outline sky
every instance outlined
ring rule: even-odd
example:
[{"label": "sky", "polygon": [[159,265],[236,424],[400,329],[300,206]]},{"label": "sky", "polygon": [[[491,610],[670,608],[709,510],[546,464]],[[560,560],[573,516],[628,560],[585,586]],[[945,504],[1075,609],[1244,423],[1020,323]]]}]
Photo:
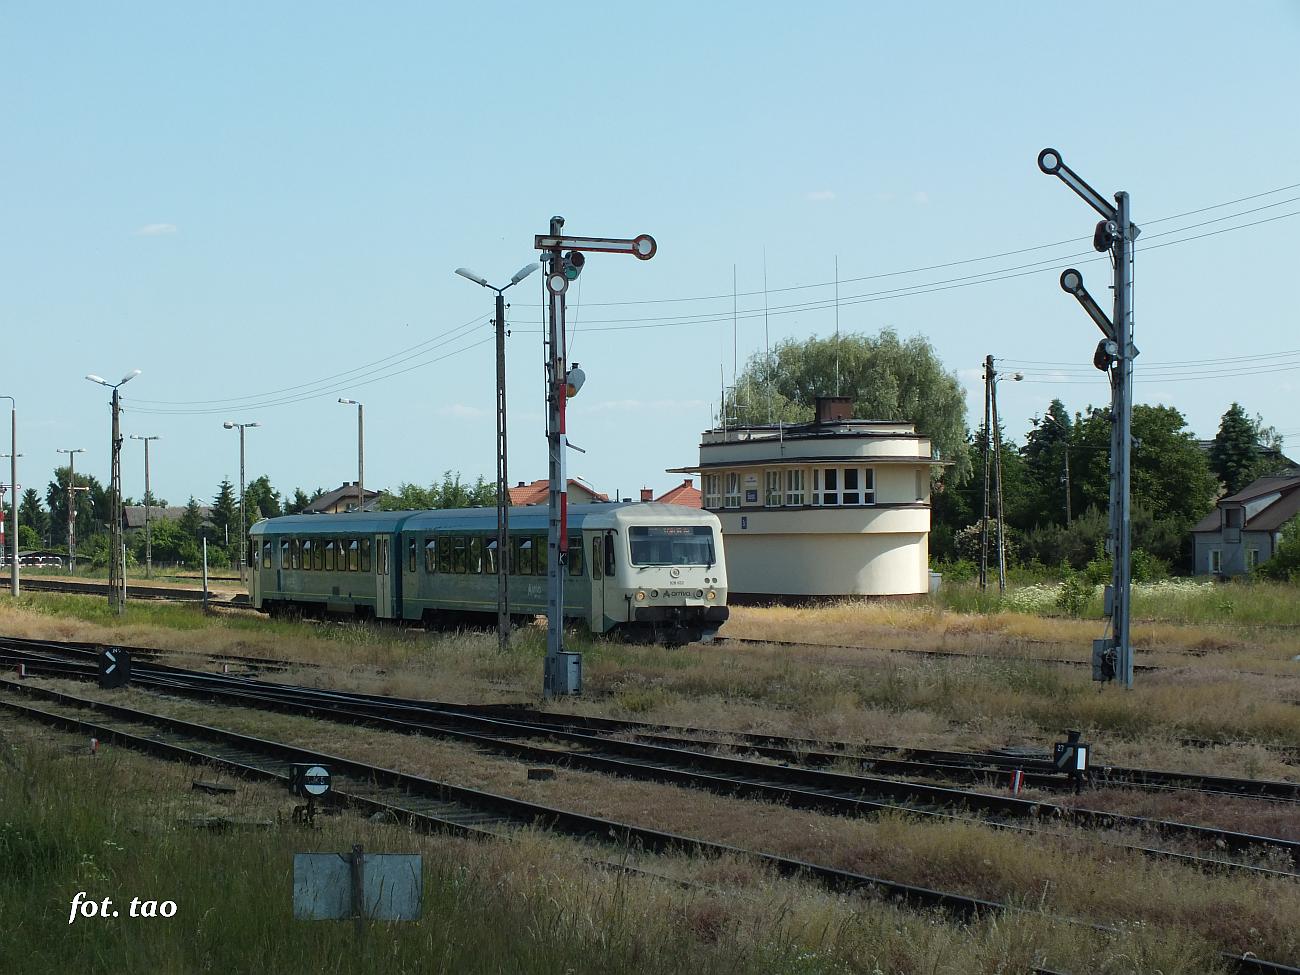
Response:
[{"label": "sky", "polygon": [[[151,450],[153,492],[176,505],[239,478],[239,438],[222,421],[261,423],[247,433],[247,478],[267,474],[279,490],[330,488],[356,477],[356,413],[339,396],[365,403],[367,487],[431,482],[447,470],[494,479],[492,294],[452,273],[466,265],[498,284],[536,257],[532,240],[557,213],[573,235],[657,238],[654,260],[595,254],[569,293],[570,356],[588,375],[569,412],[570,470],[612,496],[678,483],[665,469],[694,463],[724,383],[770,343],[835,333],[837,272],[841,332],[923,334],[967,389],[972,426],[979,422],[983,356],[1001,358],[1000,412],[1015,441],[1056,396],[1073,412],[1109,401],[1107,379],[1090,364],[1099,333],[1056,280],[1073,263],[1105,306],[1110,269],[1090,249],[1096,214],[1035,162],[1047,145],[1104,195],[1126,190],[1141,229],[1135,267],[1136,400],[1178,407],[1197,436],[1211,437],[1232,400],[1286,434],[1289,453],[1300,456],[1300,333],[1292,283],[1300,235],[1300,2],[807,4],[340,4],[11,3],[0,16],[0,265],[0,393],[17,399],[21,484],[44,490],[64,448],[85,447],[77,468],[109,480],[108,392],[81,377],[142,374],[123,388],[123,433],[160,436]],[[545,477],[540,288],[537,274],[509,293],[508,391],[511,482]],[[123,450],[123,492],[143,494],[143,451],[129,439]]]}]

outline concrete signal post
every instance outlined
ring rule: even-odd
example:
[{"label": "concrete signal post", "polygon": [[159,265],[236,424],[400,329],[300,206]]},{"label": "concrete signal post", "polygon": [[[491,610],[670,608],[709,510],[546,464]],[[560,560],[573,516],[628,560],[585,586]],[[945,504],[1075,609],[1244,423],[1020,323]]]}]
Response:
[{"label": "concrete signal post", "polygon": [[[16,433],[16,401],[12,396],[0,395],[0,399],[8,399],[11,404],[11,451],[9,455],[11,463],[9,484],[12,515],[11,524],[12,530],[10,572],[11,588],[12,595],[16,598],[20,595],[20,583],[18,559],[19,538],[18,517],[20,502],[20,488],[17,477],[17,462],[20,455],[17,450]],[[4,513],[0,511],[0,519]]]},{"label": "concrete signal post", "polygon": [[76,505],[76,494],[80,491],[89,491],[87,487],[78,487],[75,483],[75,454],[85,452],[85,448],[56,448],[56,452],[67,454],[69,458],[67,488],[67,544],[69,563],[69,575],[75,575]]},{"label": "concrete signal post", "polygon": [[245,493],[245,429],[260,427],[260,422],[256,421],[241,423],[230,421],[223,421],[223,429],[238,429],[239,433],[240,455],[240,494],[239,498],[240,516],[240,535],[238,544],[239,550],[238,568],[241,582],[247,582],[246,572],[247,552]]},{"label": "concrete signal post", "polygon": [[564,652],[563,635],[564,585],[568,555],[566,451],[568,447],[565,415],[567,399],[577,394],[586,378],[576,363],[569,367],[565,342],[565,294],[570,283],[578,277],[586,263],[587,252],[628,254],[642,261],[650,260],[658,250],[654,238],[645,234],[629,239],[621,239],[563,236],[564,218],[551,217],[548,234],[535,236],[535,248],[541,252],[545,268],[543,293],[548,312],[546,348],[546,399],[549,466],[547,608],[548,627],[543,690],[545,699],[581,693],[581,654]]},{"label": "concrete signal post", "polygon": [[1113,205],[1067,166],[1057,149],[1047,148],[1038,153],[1038,166],[1044,174],[1058,177],[1102,217],[1094,231],[1094,249],[1113,257],[1113,314],[1109,318],[1085,288],[1081,272],[1070,267],[1060,275],[1061,289],[1074,296],[1104,335],[1094,353],[1093,364],[1108,375],[1111,387],[1110,516],[1107,549],[1113,560],[1112,584],[1106,590],[1105,611],[1111,622],[1110,635],[1093,642],[1093,679],[1102,682],[1118,678],[1126,689],[1133,685],[1133,658],[1130,637],[1131,597],[1131,534],[1130,479],[1133,363],[1139,352],[1134,343],[1132,300],[1134,243],[1140,231],[1131,219],[1129,195],[1122,191],[1115,193]]},{"label": "concrete signal post", "polygon": [[150,579],[152,562],[151,553],[151,509],[153,503],[150,485],[150,442],[161,438],[157,435],[142,435],[132,434],[129,438],[144,442],[144,476],[145,480],[144,503],[145,555],[145,577]]}]

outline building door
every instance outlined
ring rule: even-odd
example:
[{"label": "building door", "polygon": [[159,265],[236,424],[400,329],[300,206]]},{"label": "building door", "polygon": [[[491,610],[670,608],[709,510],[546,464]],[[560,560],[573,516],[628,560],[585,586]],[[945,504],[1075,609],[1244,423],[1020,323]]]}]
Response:
[{"label": "building door", "polygon": [[375,615],[379,618],[392,618],[394,614],[393,579],[389,536],[379,535],[374,537],[375,555],[374,565],[375,573],[375,588],[376,598]]}]

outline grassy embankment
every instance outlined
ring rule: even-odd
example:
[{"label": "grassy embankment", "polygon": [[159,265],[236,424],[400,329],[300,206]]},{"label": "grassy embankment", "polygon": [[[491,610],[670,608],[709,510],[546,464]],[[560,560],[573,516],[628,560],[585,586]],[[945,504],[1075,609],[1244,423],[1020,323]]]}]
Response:
[{"label": "grassy embankment", "polygon": [[[1172,975],[1218,971],[1212,950],[1196,935],[1140,923],[1124,925],[1113,938],[1024,915],[985,918],[969,926],[772,878],[743,861],[660,858],[650,867],[669,881],[592,868],[578,858],[583,849],[568,841],[525,832],[511,842],[481,843],[423,835],[347,817],[325,818],[317,832],[282,825],[289,797],[270,786],[241,783],[235,800],[193,792],[191,769],[109,750],[94,759],[69,739],[3,723],[0,752],[0,965],[6,973],[141,971],[165,973],[273,971],[285,973],[550,972],[726,973],[915,972],[960,975],[1024,972],[1035,965],[1099,973],[1163,972]],[[350,923],[294,922],[290,904],[292,853],[347,850],[358,841],[372,852],[421,852],[425,858],[423,918],[415,924],[373,925],[362,943],[355,942]],[[112,897],[121,918],[68,921],[70,902],[79,890],[96,899]],[[220,834],[194,828],[194,819],[233,814],[246,821],[266,821],[267,829]],[[132,919],[125,916],[131,897],[175,901],[175,918]],[[1045,892],[1027,889],[1021,901],[1033,908]],[[1211,917],[1215,905],[1197,907]]]}]

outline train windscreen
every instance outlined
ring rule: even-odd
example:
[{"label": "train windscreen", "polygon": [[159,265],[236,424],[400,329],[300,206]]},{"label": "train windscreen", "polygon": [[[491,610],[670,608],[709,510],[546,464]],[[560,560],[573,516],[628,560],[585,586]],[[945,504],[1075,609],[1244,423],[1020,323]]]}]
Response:
[{"label": "train windscreen", "polygon": [[631,564],[640,566],[663,565],[699,565],[712,566],[716,561],[712,527],[705,525],[664,525],[660,526],[634,526],[629,529],[631,553]]}]

